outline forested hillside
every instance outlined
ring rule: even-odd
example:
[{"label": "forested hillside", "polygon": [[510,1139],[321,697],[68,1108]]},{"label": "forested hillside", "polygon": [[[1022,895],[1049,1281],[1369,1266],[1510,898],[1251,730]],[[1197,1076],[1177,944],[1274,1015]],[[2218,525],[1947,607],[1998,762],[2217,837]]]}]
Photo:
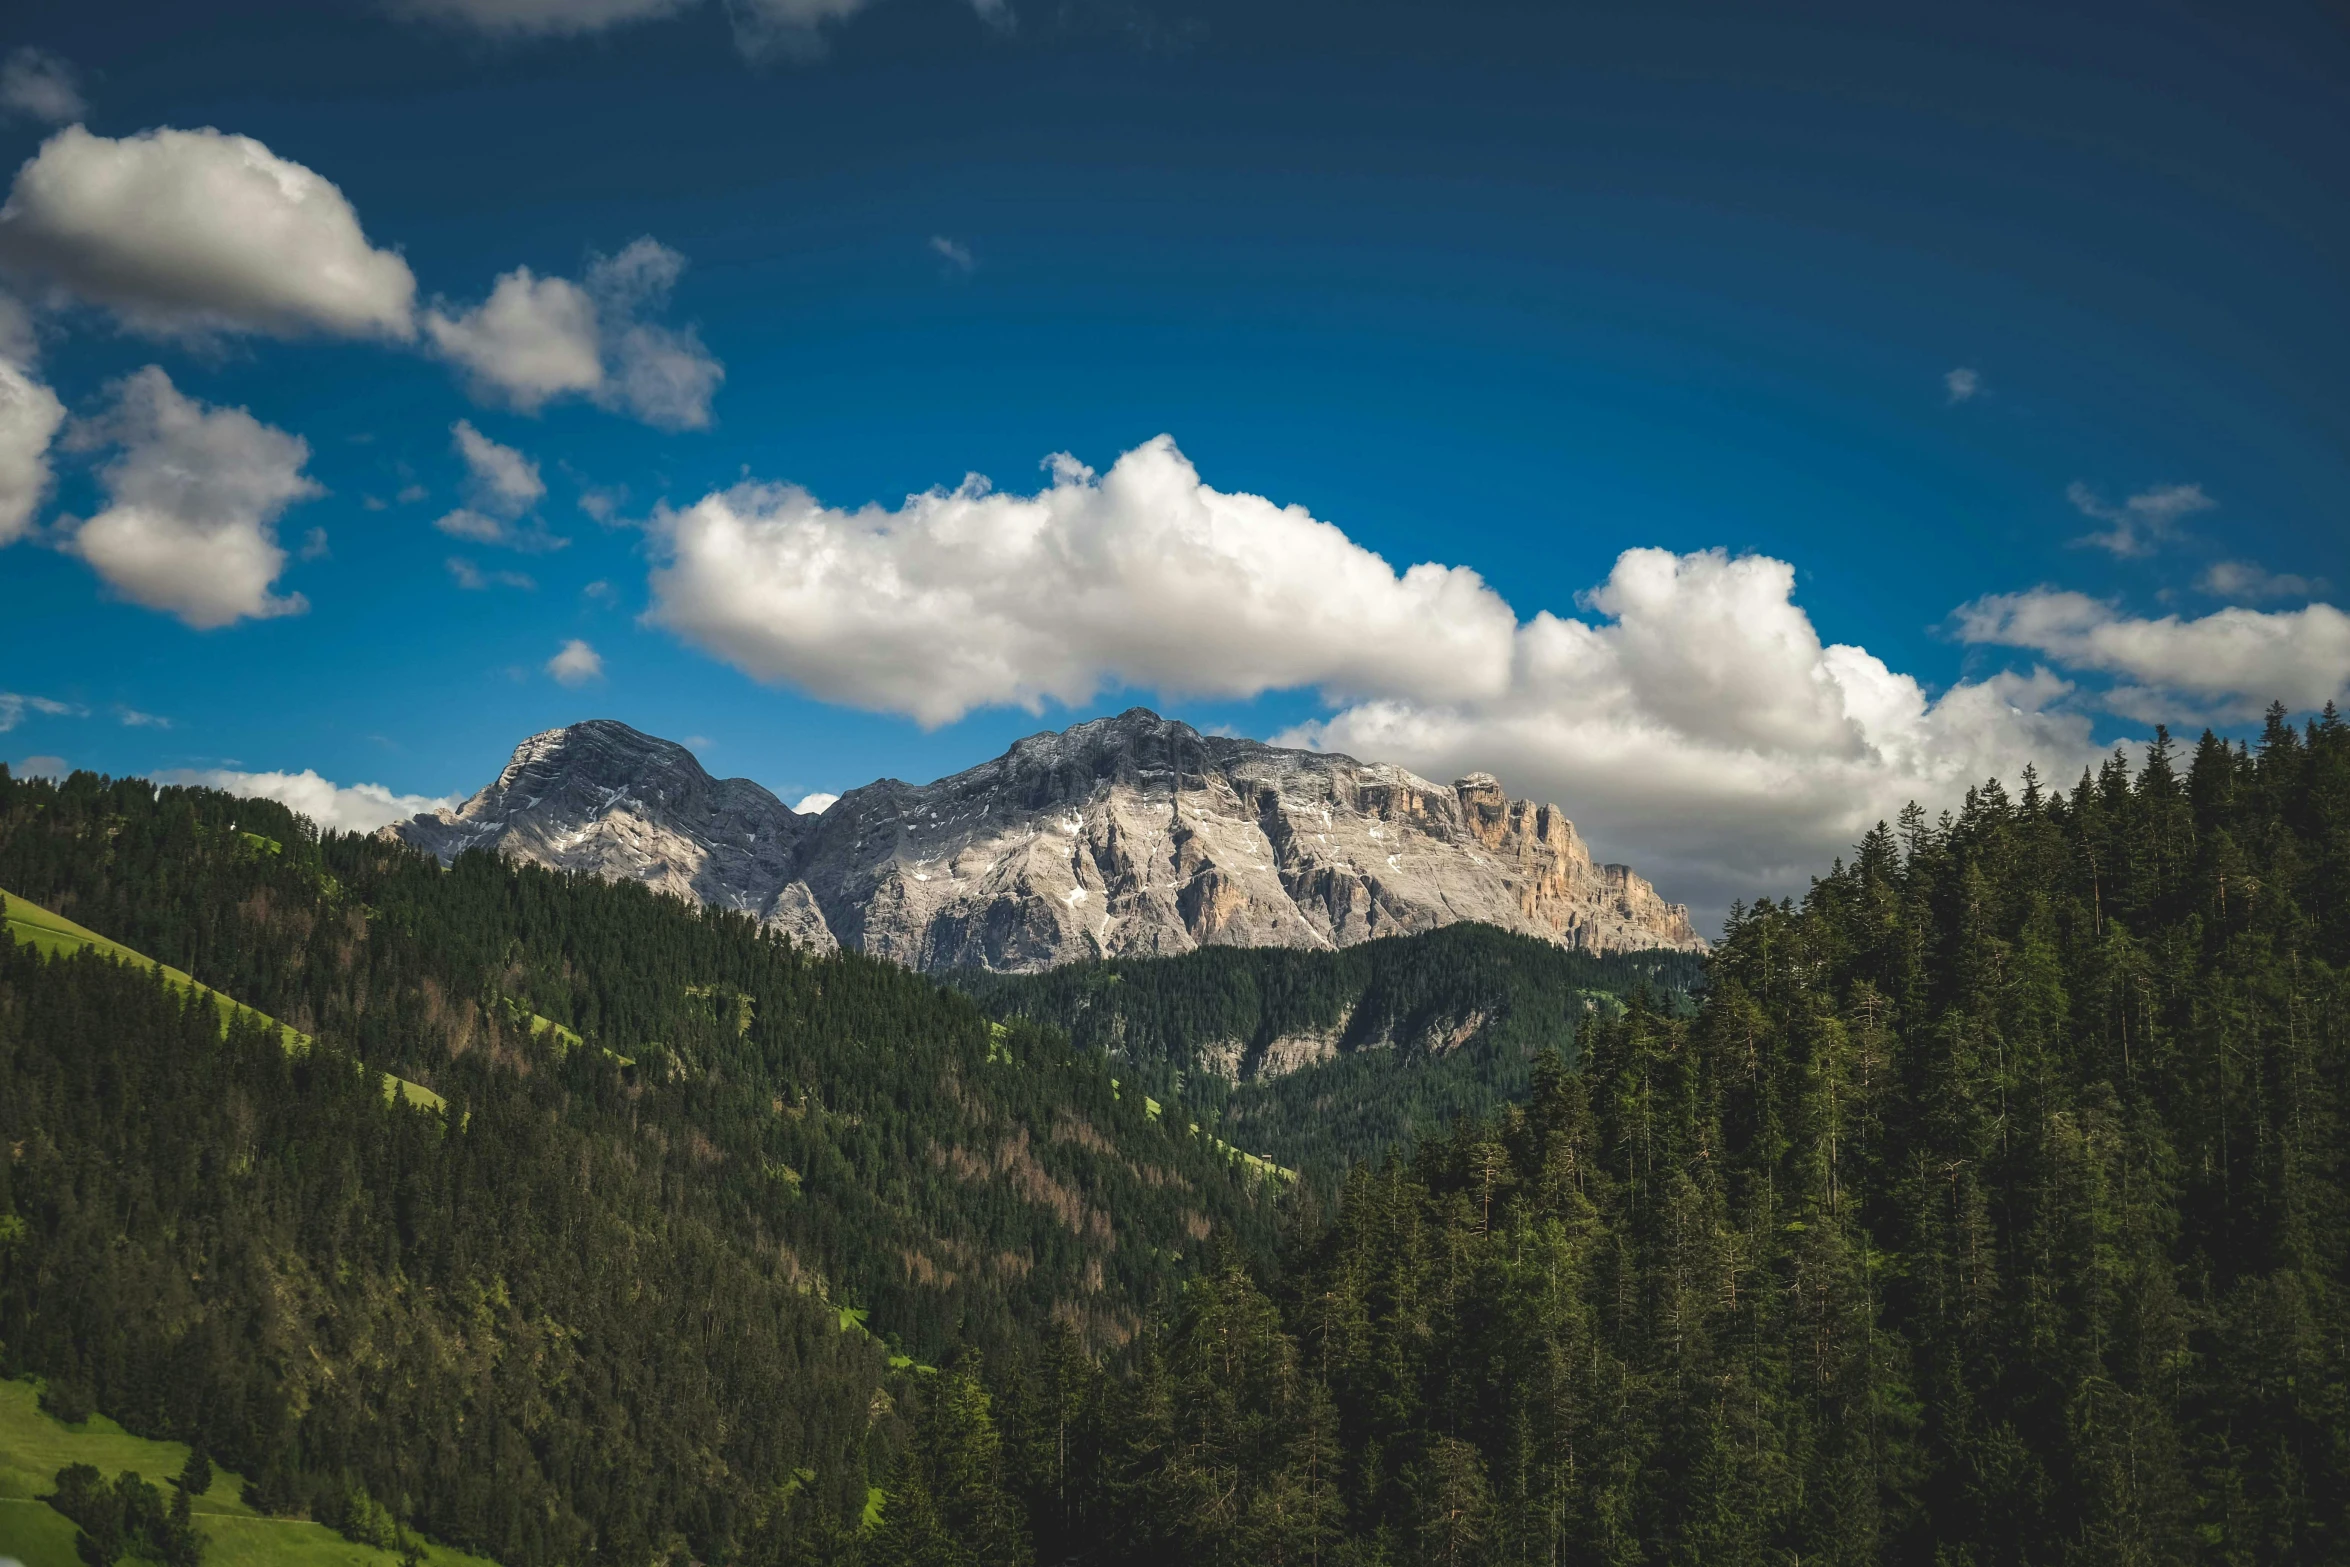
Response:
[{"label": "forested hillside", "polygon": [[1796,904],[1742,910],[1715,958],[1701,1015],[1676,1021],[1643,1007],[1587,1031],[1580,1071],[1546,1068],[1530,1102],[1349,1180],[1332,1230],[1294,1243],[1276,1280],[1236,1263],[1195,1287],[1132,1378],[1097,1384],[1098,1460],[1047,1513],[1114,1559],[1151,1562],[2269,1564],[2350,1561],[2350,813],[2350,730],[2331,713],[2301,732],[2275,718],[2255,751],[2206,739],[2183,768],[2166,739],[2135,769],[2119,759],[2069,793],[1982,787],[1955,817],[1878,830]]},{"label": "forested hillside", "polygon": [[1336,950],[1212,947],[1174,957],[1087,962],[1032,975],[959,974],[952,977],[997,1017],[1041,1021],[1108,1055],[1125,1076],[1218,1121],[1224,1137],[1288,1167],[1330,1173],[1410,1143],[1417,1132],[1525,1098],[1535,1057],[1546,1048],[1573,1059],[1577,1026],[1643,988],[1668,1012],[1689,1009],[1705,968],[1699,955],[1663,950],[1595,956],[1485,925],[1466,923]]},{"label": "forested hillside", "polygon": [[[12,1369],[70,1370],[150,1424],[232,1411],[247,1462],[325,1510],[355,1487],[414,1521],[524,1561],[834,1562],[862,1567],[1021,1567],[1044,1562],[1491,1567],[2344,1563],[2350,1552],[2350,731],[2333,716],[2112,764],[2069,791],[1983,785],[1955,815],[1880,828],[1797,902],[1738,910],[1690,1013],[1636,998],[1581,1024],[1579,1060],[1539,1059],[1527,1098],[1349,1173],[1331,1210],[1297,1187],[1273,1247],[1247,1178],[1110,1092],[1100,1056],[1015,1027],[1009,1064],[969,1003],[851,962],[808,964],[724,920],[473,860],[414,881],[397,851],[262,828],[283,851],[205,849],[209,797],[163,796],[151,873],[189,862],[260,880],[194,901],[231,929],[300,865],[341,922],[237,973],[321,1043],[304,1059],[99,961],[12,958],[0,981],[11,1244],[0,1264],[0,1331]],[[1091,1129],[1036,1152],[1116,1151],[1055,1179],[1130,1184],[1145,1212],[1207,1216],[1212,1237],[1177,1247],[1128,1215],[1110,1251],[1053,1253],[1018,1182],[925,1185],[924,1151],[972,1124],[1049,1128],[1069,1104]],[[70,841],[47,890],[104,929],[110,843],[146,843],[94,783],[13,790],[0,880]],[[853,1271],[865,1225],[894,1238],[899,1190],[926,1226],[1034,1248],[1034,1272],[952,1292]],[[812,1266],[871,1282],[876,1324],[940,1309],[941,1370],[892,1369],[801,1289]],[[456,1119],[387,1106],[348,1062],[361,1053],[448,1092]],[[434,1013],[368,952],[428,952],[444,919],[453,965]],[[203,975],[208,937],[159,915],[142,940]],[[582,1031],[577,1048],[490,1018],[507,994]],[[756,1003],[748,1015],[668,999],[705,972]],[[807,1172],[793,1198],[740,1177],[755,1149]],[[745,1097],[760,1071],[805,1090],[827,1119]],[[1101,1298],[1035,1281],[1100,1262]],[[821,1192],[815,1125],[849,1165]],[[738,967],[703,968],[708,943],[741,940]],[[459,999],[475,1005],[470,1045],[448,1047]]]},{"label": "forested hillside", "polygon": [[[303,1052],[138,968],[4,945],[0,975],[0,1353],[9,1374],[44,1373],[141,1433],[201,1441],[256,1481],[270,1505],[335,1518],[377,1508],[508,1563],[646,1560],[672,1545],[706,1561],[856,1521],[908,1432],[897,1403],[959,1348],[994,1350],[1058,1321],[1097,1351],[1130,1337],[1211,1233],[1254,1249],[1271,1235],[1266,1187],[1211,1143],[1115,1094],[1104,1064],[1033,1028],[992,1026],[969,1001],[887,964],[852,956],[810,961],[752,924],[620,886],[467,856],[448,871],[400,845],[329,836],[270,804],[81,774],[58,786],[0,776],[0,883],[314,1036]],[[447,1096],[447,1114],[386,1104],[377,1073],[391,1070]]]}]

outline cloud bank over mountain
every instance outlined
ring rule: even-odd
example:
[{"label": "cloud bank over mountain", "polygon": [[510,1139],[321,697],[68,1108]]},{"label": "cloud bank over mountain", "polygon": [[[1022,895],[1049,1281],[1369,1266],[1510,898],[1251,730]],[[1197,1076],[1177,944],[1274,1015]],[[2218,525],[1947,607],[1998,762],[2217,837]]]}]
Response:
[{"label": "cloud bank over mountain", "polygon": [[1576,617],[1542,609],[1524,618],[1471,569],[1432,562],[1399,569],[1300,507],[1214,489],[1166,436],[1127,452],[1103,475],[1061,456],[1036,494],[1001,493],[977,476],[890,507],[833,508],[792,485],[746,484],[654,516],[651,620],[758,679],[937,725],[986,705],[1079,705],[1118,687],[1233,699],[1297,687],[1318,690],[1337,711],[1273,739],[1402,763],[1435,778],[1490,769],[1518,793],[1564,802],[1605,852],[1636,858],[1702,904],[1789,883],[1914,798],[1939,807],[1993,774],[2013,780],[2029,762],[2064,780],[2101,754],[2073,682],[2044,668],[1963,681],[1937,694],[1858,646],[1826,642],[1795,597],[1795,568],[1769,557],[1627,549]]},{"label": "cloud bank over mountain", "polygon": [[455,807],[459,797],[431,797],[397,793],[380,784],[336,785],[309,768],[297,773],[277,771],[256,772],[227,769],[184,769],[157,774],[159,781],[215,788],[237,795],[273,799],[311,818],[321,829],[349,832],[369,832],[420,813]]}]

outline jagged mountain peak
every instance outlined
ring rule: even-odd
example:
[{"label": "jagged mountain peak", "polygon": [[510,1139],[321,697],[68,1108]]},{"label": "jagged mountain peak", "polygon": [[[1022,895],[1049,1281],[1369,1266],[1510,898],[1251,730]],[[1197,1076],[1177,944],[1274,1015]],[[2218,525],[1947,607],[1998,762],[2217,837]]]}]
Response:
[{"label": "jagged mountain peak", "polygon": [[527,775],[553,768],[586,770],[616,778],[630,776],[649,767],[666,767],[708,777],[692,752],[680,744],[645,733],[615,719],[587,719],[529,736],[518,744],[491,789],[509,789]]},{"label": "jagged mountain peak", "polygon": [[417,817],[388,831],[448,861],[467,849],[481,847],[559,867],[648,882],[661,890],[720,906],[761,913],[808,822],[751,779],[714,779],[688,748],[610,719],[592,719],[532,735],[519,743],[494,781],[455,809]]},{"label": "jagged mountain peak", "polygon": [[746,910],[818,948],[849,944],[929,971],[962,967],[1028,971],[1091,956],[1188,951],[1204,945],[1339,946],[1476,919],[1587,951],[1705,947],[1685,915],[1627,867],[1596,865],[1568,819],[1553,806],[1511,799],[1493,775],[1472,772],[1446,787],[1398,766],[1220,736],[1140,707],[1016,741],[995,758],[925,786],[889,779],[848,791],[821,815],[798,816],[755,782],[713,779],[684,748],[607,719],[576,724],[526,739],[494,783],[461,806],[390,830],[448,859],[470,847],[641,881],[698,901]]}]

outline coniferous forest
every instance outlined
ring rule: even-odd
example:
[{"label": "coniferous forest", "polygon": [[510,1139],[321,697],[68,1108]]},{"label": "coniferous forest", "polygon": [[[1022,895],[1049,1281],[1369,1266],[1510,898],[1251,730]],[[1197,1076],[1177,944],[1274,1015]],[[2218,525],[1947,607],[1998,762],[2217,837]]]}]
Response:
[{"label": "coniferous forest", "polygon": [[[1251,1174],[1170,1104],[1153,1118],[1101,1049],[855,957],[810,961],[738,920],[472,856],[447,871],[377,841],[316,837],[276,808],[136,783],[0,784],[0,882],[317,1036],[305,1054],[102,959],[0,954],[1,1350],[7,1372],[73,1380],[130,1427],[200,1440],[284,1507],[331,1519],[372,1509],[509,1563],[1159,1564],[2338,1563],[2350,1560],[2350,726],[2331,713],[2244,744],[2155,745],[2068,786],[1984,783],[1951,815],[1881,825],[1798,900],[1738,910],[1690,1008],[1642,997],[1584,1015],[1572,1051],[1539,1055],[1521,1101],[1456,1120],[1325,1185]],[[447,1114],[385,1104],[371,1071],[393,1070],[448,1096]]]},{"label": "coniferous forest", "polygon": [[[1416,1130],[1491,1111],[1527,1095],[1536,1058],[1546,1049],[1572,1056],[1578,1028],[1592,1016],[1618,1012],[1625,997],[1644,989],[1660,1008],[1687,1010],[1704,973],[1701,956],[1668,950],[1592,955],[1481,924],[1463,924],[1339,949],[1209,947],[1176,957],[1112,959],[1020,975],[969,973],[953,977],[997,1017],[1042,1021],[1115,1060],[1125,1077],[1213,1116],[1231,1142],[1320,1179],[1413,1142]],[[1281,1052],[1302,1042],[1321,1059],[1281,1061]]]}]

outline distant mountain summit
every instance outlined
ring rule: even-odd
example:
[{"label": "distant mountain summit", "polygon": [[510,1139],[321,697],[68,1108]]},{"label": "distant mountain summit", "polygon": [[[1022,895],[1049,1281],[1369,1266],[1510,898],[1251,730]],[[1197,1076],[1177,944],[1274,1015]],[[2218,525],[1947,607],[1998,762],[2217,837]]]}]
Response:
[{"label": "distant mountain summit", "polygon": [[816,818],[798,816],[766,789],[746,779],[714,780],[686,748],[611,720],[591,720],[524,739],[495,780],[456,809],[418,816],[385,831],[448,861],[468,848],[483,847],[539,864],[647,883],[659,890],[707,904],[764,915],[776,892],[791,877],[793,852]]},{"label": "distant mountain summit", "polygon": [[745,911],[819,949],[846,944],[924,970],[1032,971],[1095,956],[1180,953],[1208,945],[1338,947],[1475,919],[1593,954],[1645,949],[1706,950],[1683,905],[1667,903],[1629,866],[1597,864],[1557,807],[1512,799],[1482,772],[1444,787],[1396,766],[1209,735],[1139,708],[1017,742],[998,758],[926,786],[884,780],[850,791],[820,815],[801,815],[749,780],[712,778],[685,748],[604,719],[528,738],[494,782],[456,809],[417,817],[384,831],[448,860],[469,847],[648,885],[707,904]]}]

